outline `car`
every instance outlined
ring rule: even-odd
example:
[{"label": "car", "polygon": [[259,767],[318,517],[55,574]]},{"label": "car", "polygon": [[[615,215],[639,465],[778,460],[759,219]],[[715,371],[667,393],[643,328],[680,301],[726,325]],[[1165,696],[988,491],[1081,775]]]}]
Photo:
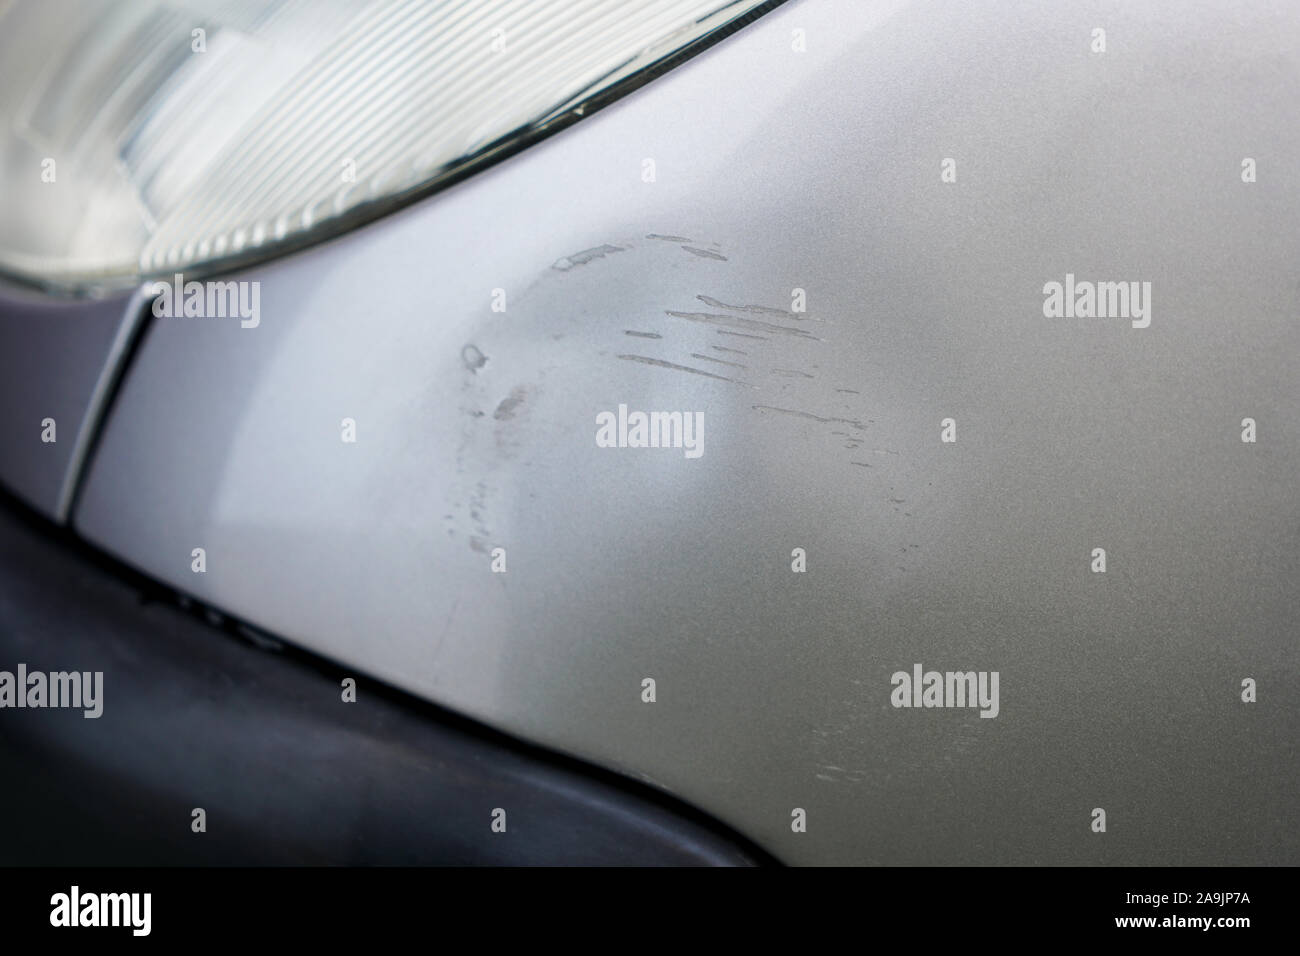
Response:
[{"label": "car", "polygon": [[1294,4],[862,3],[857,0],[424,3],[18,3],[0,14],[0,364],[2,670],[102,676],[101,716],[52,707],[0,709],[0,746],[21,783],[5,791],[7,863],[336,863],[1238,866],[1296,864],[1297,664],[1300,390],[1296,389],[1300,11]]}]

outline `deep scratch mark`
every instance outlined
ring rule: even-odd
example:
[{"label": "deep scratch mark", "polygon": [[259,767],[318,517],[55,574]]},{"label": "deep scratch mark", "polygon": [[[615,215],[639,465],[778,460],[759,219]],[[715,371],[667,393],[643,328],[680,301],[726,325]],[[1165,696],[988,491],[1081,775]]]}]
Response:
[{"label": "deep scratch mark", "polygon": [[701,294],[696,297],[710,307],[739,312],[745,312],[758,314],[777,315],[798,320],[808,317],[782,309],[757,305],[731,305],[711,297]]},{"label": "deep scratch mark", "polygon": [[691,357],[720,364],[726,365],[737,368],[744,369],[749,368],[741,364],[720,359],[698,353],[691,353]]},{"label": "deep scratch mark", "polygon": [[670,235],[652,234],[647,234],[644,238],[655,240],[660,240],[681,243],[692,242],[693,240],[687,237],[674,236]]},{"label": "deep scratch mark", "polygon": [[822,417],[806,412],[763,405],[752,405],[753,409],[761,412],[769,411],[812,420],[823,424],[836,423],[843,423],[859,429],[865,429],[865,425],[857,420],[834,417]]},{"label": "deep scratch mark", "polygon": [[842,393],[858,395],[861,392],[851,389],[847,389],[837,388],[836,391]]},{"label": "deep scratch mark", "polygon": [[742,350],[714,345],[711,348],[718,351],[743,355],[748,355],[748,353]]},{"label": "deep scratch mark", "polygon": [[717,334],[727,335],[735,337],[742,337],[762,341],[769,341],[771,340],[763,336],[754,335],[740,332],[731,331],[724,329],[716,329]]},{"label": "deep scratch mark", "polygon": [[816,377],[808,373],[798,370],[779,368],[773,368],[771,371],[775,374],[785,375],[791,377],[801,377],[811,379]]},{"label": "deep scratch mark", "polygon": [[716,252],[682,244],[681,248],[697,256],[714,260],[723,261],[730,261],[724,256]]},{"label": "deep scratch mark", "polygon": [[625,335],[636,337],[651,339],[662,339],[662,334],[630,330],[625,330]]},{"label": "deep scratch mark", "polygon": [[748,383],[735,380],[701,370],[649,357],[625,354],[619,354],[617,358],[669,369],[682,371],[749,387]]},{"label": "deep scratch mark", "polygon": [[665,313],[670,316],[703,323],[793,336],[818,341],[819,339],[802,329],[797,329],[756,320],[711,313],[682,312],[669,310]]}]

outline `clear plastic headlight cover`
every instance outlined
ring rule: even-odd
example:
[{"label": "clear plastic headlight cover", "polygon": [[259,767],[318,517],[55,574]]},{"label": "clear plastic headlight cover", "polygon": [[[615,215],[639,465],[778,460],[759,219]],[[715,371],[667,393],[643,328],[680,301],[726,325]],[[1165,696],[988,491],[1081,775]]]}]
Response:
[{"label": "clear plastic headlight cover", "polygon": [[92,292],[178,271],[209,272],[279,252],[373,217],[573,117],[659,64],[772,2],[759,0],[64,0],[0,0],[0,271],[51,287]]}]

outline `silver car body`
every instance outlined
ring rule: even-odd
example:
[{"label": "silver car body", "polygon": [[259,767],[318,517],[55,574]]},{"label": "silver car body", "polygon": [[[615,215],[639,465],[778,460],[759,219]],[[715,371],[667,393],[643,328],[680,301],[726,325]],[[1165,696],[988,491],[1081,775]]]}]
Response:
[{"label": "silver car body", "polygon": [[[714,814],[787,862],[801,864],[1295,863],[1300,599],[1299,388],[1300,7],[1290,3],[931,3],[792,0],[665,76],[570,128],[435,196],[323,245],[224,278],[260,283],[260,320],[153,318],[131,362],[70,507],[75,532],[175,589],[375,678],[524,738],[646,780]],[[620,408],[703,414],[702,451],[598,447],[597,416]],[[894,706],[894,673],[923,670],[999,673],[998,711]],[[1046,285],[1077,281],[1148,283],[1147,316],[1049,317]],[[1244,679],[1257,682],[1258,702],[1242,702]]]}]

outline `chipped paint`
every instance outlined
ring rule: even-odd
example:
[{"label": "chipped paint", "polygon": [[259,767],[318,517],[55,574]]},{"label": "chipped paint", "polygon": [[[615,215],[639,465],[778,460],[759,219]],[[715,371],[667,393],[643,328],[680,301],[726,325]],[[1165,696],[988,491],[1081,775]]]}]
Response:
[{"label": "chipped paint", "polygon": [[719,261],[729,261],[725,256],[713,251],[691,246],[683,245],[680,247],[686,251],[691,253],[696,256]]},{"label": "chipped paint", "polygon": [[559,259],[550,267],[557,271],[565,272],[599,258],[619,252],[625,251],[625,247],[603,244],[603,245],[580,251]]},{"label": "chipped paint", "polygon": [[493,415],[494,419],[501,421],[512,419],[517,409],[525,402],[526,392],[524,387],[520,386],[513,389],[508,396],[499,403]]},{"label": "chipped paint", "polygon": [[475,373],[487,363],[487,358],[477,347],[472,344],[468,344],[462,349],[461,354],[462,361],[467,370]]}]

